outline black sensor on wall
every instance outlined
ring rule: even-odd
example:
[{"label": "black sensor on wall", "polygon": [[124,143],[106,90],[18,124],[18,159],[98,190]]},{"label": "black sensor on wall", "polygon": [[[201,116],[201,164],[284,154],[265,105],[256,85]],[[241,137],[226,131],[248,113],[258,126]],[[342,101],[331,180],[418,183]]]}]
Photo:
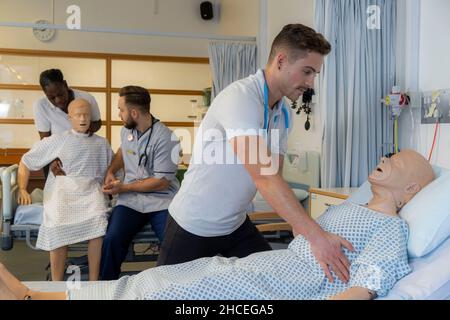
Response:
[{"label": "black sensor on wall", "polygon": [[213,17],[213,6],[211,2],[209,1],[205,1],[200,4],[200,8],[201,14],[202,19],[207,20],[211,20]]}]

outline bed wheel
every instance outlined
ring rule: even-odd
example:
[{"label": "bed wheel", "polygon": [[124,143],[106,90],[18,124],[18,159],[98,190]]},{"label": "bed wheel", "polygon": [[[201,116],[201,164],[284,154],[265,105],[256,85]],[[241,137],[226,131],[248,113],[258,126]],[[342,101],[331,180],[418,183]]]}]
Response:
[{"label": "bed wheel", "polygon": [[13,245],[13,239],[11,235],[2,235],[1,240],[1,247],[3,251],[8,251],[12,249]]}]

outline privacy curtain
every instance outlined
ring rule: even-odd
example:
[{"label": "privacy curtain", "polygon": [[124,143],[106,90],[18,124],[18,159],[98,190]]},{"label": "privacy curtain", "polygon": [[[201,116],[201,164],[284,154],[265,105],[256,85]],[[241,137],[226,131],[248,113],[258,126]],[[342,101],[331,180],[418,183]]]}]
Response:
[{"label": "privacy curtain", "polygon": [[213,79],[212,98],[214,97],[227,86],[233,82],[244,78],[256,72],[256,44],[252,43],[240,43],[223,41],[221,42],[210,42],[208,50]]},{"label": "privacy curtain", "polygon": [[[389,93],[395,81],[396,0],[341,0],[337,1],[315,0],[315,16],[316,30],[324,35],[332,45],[332,50],[325,60],[323,72],[319,79],[320,99],[324,117],[324,128],[322,149],[321,180],[322,187],[356,187],[361,185],[375,167],[381,157],[392,150],[393,134],[392,128],[393,122],[386,106],[381,103],[381,99]],[[379,28],[375,25],[379,21]]]}]

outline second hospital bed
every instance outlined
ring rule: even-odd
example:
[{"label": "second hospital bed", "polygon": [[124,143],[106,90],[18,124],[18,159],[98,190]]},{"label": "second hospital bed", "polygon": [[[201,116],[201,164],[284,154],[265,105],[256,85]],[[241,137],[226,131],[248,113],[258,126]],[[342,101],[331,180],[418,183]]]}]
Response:
[{"label": "second hospital bed", "polygon": [[[1,249],[5,251],[13,249],[15,241],[25,241],[28,247],[34,250],[38,250],[35,245],[43,215],[43,208],[42,203],[35,203],[25,206],[18,206],[16,201],[17,183],[17,175],[18,165],[14,165],[0,169],[1,185],[0,197],[1,201],[0,211],[1,223],[0,227],[1,233]],[[125,262],[157,261],[159,246],[159,241],[152,229],[149,223],[134,237],[126,258]],[[68,246],[70,252],[86,252],[87,248],[87,242]],[[74,264],[87,265],[87,257],[82,256],[80,257],[73,257],[68,260],[68,264]],[[146,249],[135,249],[139,244]]]},{"label": "second hospital bed", "polygon": [[[38,250],[34,244],[37,238],[43,214],[43,207],[41,202],[34,203],[30,205],[22,206],[18,206],[16,201],[17,183],[17,175],[18,165],[13,165],[9,167],[0,168],[1,186],[1,202],[0,211],[1,223],[0,227],[1,233],[1,249],[7,251],[13,249],[14,245],[14,241],[25,241],[28,247],[34,250]],[[286,247],[288,242],[292,239],[292,234],[289,226],[281,220],[278,216],[268,213],[261,212],[249,215],[251,219],[275,249]],[[160,243],[150,224],[146,224],[143,228],[133,239],[128,252],[125,262],[133,262],[156,261],[158,257]],[[87,256],[69,258],[66,264],[80,265],[87,266]],[[87,242],[68,246],[70,252],[86,252],[87,246]],[[276,224],[269,228],[262,226],[268,222],[272,222]],[[184,171],[177,173],[177,179],[182,180]]]}]

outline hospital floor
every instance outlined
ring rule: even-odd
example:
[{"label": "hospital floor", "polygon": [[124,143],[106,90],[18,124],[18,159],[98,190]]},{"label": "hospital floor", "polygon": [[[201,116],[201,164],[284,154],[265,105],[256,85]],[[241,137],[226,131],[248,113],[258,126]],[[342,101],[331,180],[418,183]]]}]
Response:
[{"label": "hospital floor", "polygon": [[[48,252],[42,251],[36,251],[31,249],[22,241],[15,241],[13,249],[10,251],[4,251],[0,250],[0,262],[4,264],[17,278],[23,281],[45,281],[47,278],[48,271],[46,268],[49,263],[49,256]],[[132,263],[124,263],[122,267],[122,271],[127,273],[130,272],[138,272],[155,266],[155,262],[134,262]],[[69,256],[78,256],[82,253],[69,253]]]}]

